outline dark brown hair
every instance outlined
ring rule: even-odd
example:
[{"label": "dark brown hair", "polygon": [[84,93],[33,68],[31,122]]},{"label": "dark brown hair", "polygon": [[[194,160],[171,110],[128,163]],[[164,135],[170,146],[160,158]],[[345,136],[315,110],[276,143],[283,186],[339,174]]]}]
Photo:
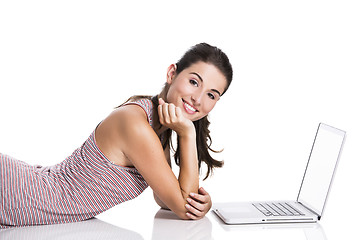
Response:
[{"label": "dark brown hair", "polygon": [[[232,81],[233,73],[232,67],[226,54],[218,48],[205,43],[201,43],[190,48],[176,64],[176,74],[178,74],[185,69],[198,62],[204,62],[213,65],[219,69],[221,73],[225,76],[227,83],[226,87],[222,95],[226,92]],[[209,127],[210,123],[207,115],[201,119],[193,122],[196,130],[196,137],[198,161],[199,170],[201,167],[201,163],[204,162],[207,166],[207,172],[204,181],[212,173],[214,168],[223,166],[223,161],[218,161],[211,156],[209,151],[217,153],[222,151],[216,151],[211,148],[212,142]],[[171,140],[172,130],[169,129],[163,133],[162,140],[163,149],[170,143],[175,152],[174,157],[176,165],[179,165],[180,159],[180,152],[181,150],[179,144],[175,150]],[[157,108],[159,104],[157,96],[153,97],[147,96],[133,96],[127,100],[127,102],[136,100],[142,98],[147,98],[152,100],[154,107],[154,112],[157,112]],[[166,96],[170,86],[167,82],[162,91],[162,95]]]}]

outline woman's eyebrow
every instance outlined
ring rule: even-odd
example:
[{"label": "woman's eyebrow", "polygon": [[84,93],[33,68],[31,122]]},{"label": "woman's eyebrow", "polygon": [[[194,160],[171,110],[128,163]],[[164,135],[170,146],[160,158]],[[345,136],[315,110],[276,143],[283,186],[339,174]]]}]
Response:
[{"label": "woman's eyebrow", "polygon": [[196,75],[203,83],[203,80],[201,76],[197,73],[193,72],[189,73],[192,74]]},{"label": "woman's eyebrow", "polygon": [[[197,73],[196,72],[192,72],[189,74],[193,74],[197,76],[201,81],[202,83],[203,81],[203,80],[201,76]],[[213,91],[217,93],[217,95],[218,93],[220,97],[221,95],[219,91],[215,89],[211,89],[211,91]]]},{"label": "woman's eyebrow", "polygon": [[221,96],[220,92],[219,91],[215,89],[210,89],[215,92],[220,96]]}]

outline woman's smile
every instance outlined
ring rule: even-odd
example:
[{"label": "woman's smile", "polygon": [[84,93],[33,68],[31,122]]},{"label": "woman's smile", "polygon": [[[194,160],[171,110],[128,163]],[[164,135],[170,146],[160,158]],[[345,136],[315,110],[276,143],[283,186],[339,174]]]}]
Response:
[{"label": "woman's smile", "polygon": [[187,113],[192,115],[196,113],[197,112],[199,112],[195,107],[183,99],[182,98],[183,104],[183,106],[186,112]]}]

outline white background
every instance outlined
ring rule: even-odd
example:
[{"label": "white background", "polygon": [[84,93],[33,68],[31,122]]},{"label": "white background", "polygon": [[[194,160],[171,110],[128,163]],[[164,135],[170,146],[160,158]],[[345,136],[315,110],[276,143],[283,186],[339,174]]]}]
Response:
[{"label": "white background", "polygon": [[[325,225],[335,216],[348,217],[351,206],[340,209],[340,204],[346,200],[357,201],[355,194],[358,190],[359,153],[360,135],[359,93],[360,65],[360,8],[357,1],[260,1],[256,0],[250,1],[82,1],[78,0],[48,1],[33,1],[1,0],[0,5],[0,151],[32,164],[52,165],[61,161],[82,144],[100,121],[118,105],[134,94],[157,94],[163,86],[167,67],[178,60],[189,47],[200,42],[206,42],[219,47],[228,55],[233,65],[234,79],[230,88],[210,115],[213,147],[225,150],[215,157],[226,161],[223,169],[216,170],[214,176],[202,184],[211,194],[213,201],[285,199],[295,199],[318,123],[324,122],[347,131],[348,135],[323,222],[324,227],[329,239],[335,239],[339,231]],[[146,199],[138,204],[149,204]]]}]

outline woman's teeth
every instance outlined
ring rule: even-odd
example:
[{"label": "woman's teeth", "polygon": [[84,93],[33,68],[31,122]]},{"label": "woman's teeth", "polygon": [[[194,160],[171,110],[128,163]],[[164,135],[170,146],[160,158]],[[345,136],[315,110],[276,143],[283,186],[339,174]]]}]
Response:
[{"label": "woman's teeth", "polygon": [[191,111],[194,112],[198,111],[193,107],[187,103],[185,101],[184,103],[186,107],[187,108]]}]

